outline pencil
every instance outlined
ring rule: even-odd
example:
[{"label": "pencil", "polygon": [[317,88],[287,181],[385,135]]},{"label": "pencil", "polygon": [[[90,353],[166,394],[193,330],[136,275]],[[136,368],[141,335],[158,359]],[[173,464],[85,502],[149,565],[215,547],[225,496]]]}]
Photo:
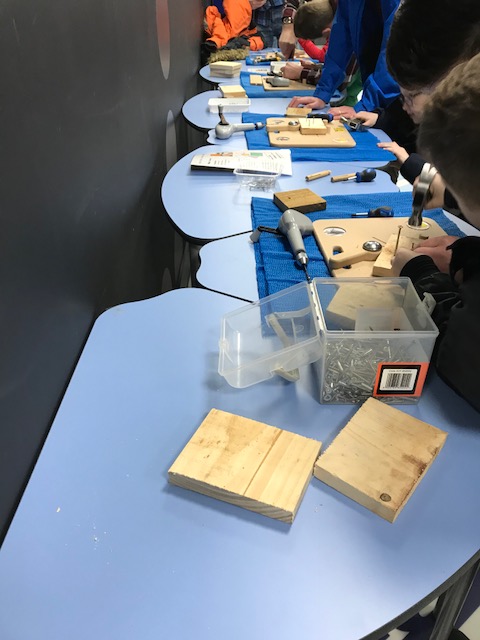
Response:
[{"label": "pencil", "polygon": [[310,181],[325,177],[331,174],[331,170],[325,170],[313,174],[307,175],[305,178],[306,181]]}]

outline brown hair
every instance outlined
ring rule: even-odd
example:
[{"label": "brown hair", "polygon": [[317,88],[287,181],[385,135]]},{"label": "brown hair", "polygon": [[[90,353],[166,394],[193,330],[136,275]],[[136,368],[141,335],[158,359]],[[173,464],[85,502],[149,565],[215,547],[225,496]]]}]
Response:
[{"label": "brown hair", "polygon": [[294,19],[294,32],[296,37],[306,39],[313,39],[321,37],[323,30],[331,26],[335,13],[329,0],[312,0],[301,5],[296,12]]},{"label": "brown hair", "polygon": [[470,60],[455,67],[437,87],[430,97],[425,109],[418,133],[418,146],[431,161],[455,192],[470,205],[480,206],[480,176],[478,165],[480,146],[480,53]]}]

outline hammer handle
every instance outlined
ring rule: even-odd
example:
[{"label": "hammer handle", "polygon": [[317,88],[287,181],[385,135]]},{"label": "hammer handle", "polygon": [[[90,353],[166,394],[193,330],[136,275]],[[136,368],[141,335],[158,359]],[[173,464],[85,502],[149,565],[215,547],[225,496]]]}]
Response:
[{"label": "hammer handle", "polygon": [[348,174],[344,174],[336,176],[331,177],[331,182],[335,182],[346,181],[350,179],[350,178],[354,178],[356,177],[356,173],[350,173]]}]

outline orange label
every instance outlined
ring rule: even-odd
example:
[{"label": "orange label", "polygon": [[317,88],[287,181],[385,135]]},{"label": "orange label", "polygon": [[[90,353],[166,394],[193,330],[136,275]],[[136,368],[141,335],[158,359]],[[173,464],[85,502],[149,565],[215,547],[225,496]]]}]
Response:
[{"label": "orange label", "polygon": [[373,392],[374,397],[387,397],[405,396],[418,397],[421,395],[428,370],[429,364],[424,362],[418,363],[405,363],[401,362],[393,363],[379,363]]}]

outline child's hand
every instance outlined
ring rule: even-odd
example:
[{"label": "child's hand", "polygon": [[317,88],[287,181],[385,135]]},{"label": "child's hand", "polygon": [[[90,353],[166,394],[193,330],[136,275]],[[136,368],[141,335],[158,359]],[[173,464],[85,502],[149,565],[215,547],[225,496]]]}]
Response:
[{"label": "child's hand", "polygon": [[300,62],[303,68],[311,69],[315,67],[317,65],[310,60],[300,60]]},{"label": "child's hand", "polygon": [[345,106],[341,106],[339,107],[334,107],[329,110],[329,113],[333,115],[334,119],[338,119],[343,116],[347,118],[356,118],[357,114],[353,107]]},{"label": "child's hand", "polygon": [[287,64],[283,67],[282,72],[283,77],[293,80],[297,80],[301,77],[302,66],[295,63],[287,62]]},{"label": "child's hand", "polygon": [[380,114],[364,111],[361,111],[357,112],[356,117],[362,120],[364,125],[367,127],[374,127],[378,119],[379,115]]},{"label": "child's hand", "polygon": [[298,96],[293,98],[287,106],[293,108],[301,106],[301,105],[309,107],[313,109],[320,109],[324,108],[326,103],[322,100],[313,96],[307,96],[301,97]]},{"label": "child's hand", "polygon": [[420,243],[415,249],[415,253],[430,256],[441,273],[449,273],[452,250],[446,248],[458,239],[456,236],[441,236],[436,237],[430,238]]},{"label": "child's hand", "polygon": [[392,274],[395,278],[399,276],[404,266],[412,259],[419,256],[419,254],[407,249],[399,248],[392,262]]},{"label": "child's hand", "polygon": [[401,147],[395,142],[391,141],[392,142],[381,142],[377,144],[378,147],[389,151],[394,154],[401,163],[402,164],[408,159],[409,155],[405,148]]}]

